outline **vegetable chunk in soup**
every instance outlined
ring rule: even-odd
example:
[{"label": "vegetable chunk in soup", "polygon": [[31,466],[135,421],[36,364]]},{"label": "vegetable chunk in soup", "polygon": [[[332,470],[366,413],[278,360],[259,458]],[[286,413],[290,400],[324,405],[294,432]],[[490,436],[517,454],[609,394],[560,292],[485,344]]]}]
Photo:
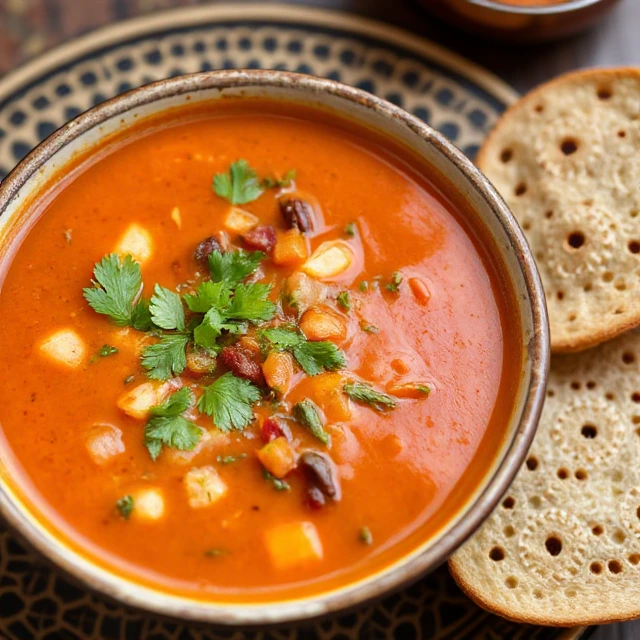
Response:
[{"label": "vegetable chunk in soup", "polygon": [[392,141],[318,110],[249,99],[175,111],[138,124],[83,158],[32,204],[39,216],[29,234],[6,254],[0,298],[0,423],[17,482],[40,519],[70,545],[112,571],[165,590],[230,601],[266,600],[311,594],[344,585],[378,571],[431,538],[453,518],[480,485],[505,437],[523,357],[513,294],[487,240],[474,229],[467,206],[435,172]]}]

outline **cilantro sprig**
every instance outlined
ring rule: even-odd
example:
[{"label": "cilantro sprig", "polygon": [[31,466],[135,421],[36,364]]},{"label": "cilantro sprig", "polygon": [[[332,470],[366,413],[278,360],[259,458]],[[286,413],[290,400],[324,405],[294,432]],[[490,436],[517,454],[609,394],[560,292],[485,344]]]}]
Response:
[{"label": "cilantro sprig", "polygon": [[202,430],[195,424],[186,419],[182,414],[193,406],[195,402],[195,396],[189,388],[184,387],[174,393],[162,404],[151,408],[151,418],[146,425],[144,435],[144,442],[152,459],[155,461],[161,453],[164,446],[170,447],[185,451],[193,450],[202,436]]},{"label": "cilantro sprig", "polygon": [[344,354],[334,343],[327,341],[307,341],[305,337],[295,329],[285,329],[277,327],[262,330],[259,335],[264,338],[276,349],[291,351],[295,358],[307,375],[314,376],[326,371],[334,371],[346,368],[347,362]]},{"label": "cilantro sprig", "polygon": [[216,194],[221,197],[228,200],[232,205],[242,205],[253,201],[260,197],[264,190],[255,170],[251,168],[246,160],[241,159],[232,163],[228,173],[224,173],[216,174],[213,179],[213,188]]},{"label": "cilantro sprig", "polygon": [[234,430],[242,431],[253,419],[253,413],[252,406],[261,398],[261,391],[247,380],[239,378],[228,372],[223,375],[210,385],[204,387],[204,392],[198,403],[198,407],[202,413],[211,416],[216,427],[225,433]]}]

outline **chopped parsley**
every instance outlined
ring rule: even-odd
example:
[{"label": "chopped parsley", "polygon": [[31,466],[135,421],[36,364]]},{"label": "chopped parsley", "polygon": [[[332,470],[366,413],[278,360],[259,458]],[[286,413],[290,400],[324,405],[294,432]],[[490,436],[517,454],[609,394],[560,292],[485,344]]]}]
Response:
[{"label": "chopped parsley", "polygon": [[353,222],[349,222],[346,226],[344,231],[346,236],[351,238],[355,237],[357,230],[356,224]]},{"label": "chopped parsley", "polygon": [[379,328],[366,320],[362,319],[359,323],[360,329],[365,332],[370,333],[379,333]]},{"label": "chopped parsley", "polygon": [[263,178],[262,182],[262,186],[266,189],[280,188],[284,188],[289,187],[296,177],[296,173],[297,173],[295,169],[289,169],[282,178],[272,177]]},{"label": "chopped parsley", "polygon": [[338,294],[336,301],[338,305],[347,312],[351,310],[351,302],[350,295],[348,291],[343,291]]},{"label": "chopped parsley", "polygon": [[227,432],[233,429],[241,431],[253,420],[252,405],[260,399],[261,391],[247,380],[239,378],[228,372],[223,375],[210,385],[204,387],[204,392],[198,403],[198,407],[202,413],[211,416],[215,426],[223,432]]},{"label": "chopped parsley", "polygon": [[166,330],[170,330],[185,331],[185,314],[181,298],[178,294],[156,284],[153,296],[150,301],[149,308],[150,315],[154,324],[159,327]]},{"label": "chopped parsley", "polygon": [[130,495],[125,495],[116,502],[116,507],[120,515],[123,519],[128,520],[133,510],[134,504],[134,498]]},{"label": "chopped parsley", "polygon": [[144,348],[142,354],[142,366],[147,369],[147,373],[150,378],[158,380],[166,380],[175,375],[180,375],[186,367],[186,348],[190,339],[187,334],[167,334],[160,337],[159,342]]},{"label": "chopped parsley", "polygon": [[98,351],[97,355],[102,358],[117,354],[120,351],[116,347],[106,344],[101,347],[102,348]]},{"label": "chopped parsley", "polygon": [[244,453],[235,456],[231,455],[223,456],[217,456],[216,460],[220,463],[225,465],[232,464],[244,459],[248,456]]},{"label": "chopped parsley", "polygon": [[305,399],[293,406],[293,415],[296,421],[308,428],[314,436],[326,445],[329,445],[331,441],[330,436],[325,430],[320,419],[319,411],[315,404],[310,399]]},{"label": "chopped parsley", "polygon": [[394,409],[396,406],[396,400],[392,397],[386,394],[377,391],[367,384],[359,382],[347,383],[343,386],[344,392],[353,400],[361,404],[365,404],[378,411],[384,411],[388,409]]},{"label": "chopped parsley", "polygon": [[371,545],[373,542],[373,537],[369,528],[365,526],[360,529],[358,536],[359,540],[366,545]]},{"label": "chopped parsley", "polygon": [[216,194],[221,197],[228,200],[232,205],[242,205],[253,201],[260,197],[264,190],[258,178],[256,171],[250,166],[246,160],[241,159],[232,163],[228,173],[216,174],[213,179],[213,188]]},{"label": "chopped parsley", "polygon": [[398,270],[392,274],[389,284],[388,282],[385,287],[388,291],[393,292],[398,292],[399,287],[403,280],[402,274]]},{"label": "chopped parsley", "polygon": [[290,491],[290,485],[285,481],[274,476],[265,469],[263,469],[263,477],[266,481],[270,482],[277,491]]},{"label": "chopped parsley", "polygon": [[162,451],[164,445],[184,451],[190,451],[196,446],[202,436],[202,429],[185,418],[182,414],[194,405],[195,399],[193,392],[188,387],[184,387],[174,393],[162,404],[151,408],[150,412],[152,416],[145,427],[144,438],[144,443],[148,450],[151,458],[155,461]]},{"label": "chopped parsley", "polygon": [[265,254],[259,251],[249,252],[239,249],[239,250],[222,253],[216,250],[209,255],[208,261],[213,283],[223,282],[232,287],[240,283],[247,277],[256,271],[261,261],[265,258]]},{"label": "chopped parsley", "polygon": [[333,371],[345,368],[347,364],[345,355],[334,343],[326,341],[311,342],[295,329],[291,330],[280,328],[270,328],[260,332],[261,337],[266,338],[274,347],[284,350],[290,350],[307,375],[314,376],[326,370]]},{"label": "chopped parsley", "polygon": [[136,316],[136,303],[142,288],[142,280],[140,266],[128,254],[122,261],[117,254],[109,254],[95,265],[93,287],[85,288],[83,292],[85,298],[91,307],[99,314],[107,315],[119,326],[135,326]]}]

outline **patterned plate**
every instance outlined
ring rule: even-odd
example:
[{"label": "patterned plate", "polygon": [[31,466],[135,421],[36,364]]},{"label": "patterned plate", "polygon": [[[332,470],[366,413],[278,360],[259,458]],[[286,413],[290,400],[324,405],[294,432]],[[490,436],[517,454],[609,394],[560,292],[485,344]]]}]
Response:
[{"label": "patterned plate", "polygon": [[[149,81],[189,72],[236,67],[285,69],[328,77],[366,89],[398,104],[440,130],[472,158],[504,108],[517,97],[511,89],[485,71],[432,44],[396,29],[342,14],[289,6],[254,5],[220,5],[178,10],[116,24],[57,48],[0,80],[0,180],[37,143],[75,115],[112,96]],[[385,638],[439,640],[576,640],[584,630],[563,630],[516,625],[478,609],[458,591],[445,566],[407,591],[358,612],[308,628],[246,633],[183,626],[118,606],[78,588],[42,564],[0,525],[0,633],[12,640],[216,640],[220,638],[292,640],[373,640]]]}]

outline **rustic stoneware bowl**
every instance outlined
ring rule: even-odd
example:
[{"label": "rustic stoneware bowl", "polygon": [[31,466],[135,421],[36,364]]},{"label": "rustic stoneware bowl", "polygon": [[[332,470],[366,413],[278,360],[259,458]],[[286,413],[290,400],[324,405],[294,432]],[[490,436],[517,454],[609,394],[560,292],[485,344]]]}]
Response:
[{"label": "rustic stoneware bowl", "polygon": [[435,3],[431,0],[419,0],[424,7],[457,25],[480,34],[520,42],[536,42],[565,37],[583,30],[597,23],[619,0],[559,0],[554,4],[543,6],[520,6],[492,0],[439,0]]},{"label": "rustic stoneware bowl", "polygon": [[533,437],[542,407],[549,360],[549,332],[543,292],[531,252],[514,218],[492,186],[470,161],[440,134],[402,110],[367,93],[327,80],[283,72],[241,70],[213,72],[179,77],[151,84],[103,103],[73,120],[44,141],[16,167],[0,186],[0,258],[9,259],[12,248],[34,223],[32,202],[43,185],[67,167],[77,153],[89,150],[116,131],[125,130],[142,119],[185,103],[214,102],[228,96],[261,97],[317,105],[387,135],[409,148],[442,176],[442,183],[463,195],[472,206],[476,225],[486,230],[516,292],[519,305],[517,321],[524,337],[525,355],[514,410],[503,445],[487,468],[484,481],[467,503],[459,505],[458,514],[439,534],[380,572],[349,586],[314,597],[263,604],[204,602],[142,586],[110,572],[79,553],[72,544],[56,537],[41,516],[36,515],[25,494],[13,480],[15,463],[0,436],[0,512],[29,543],[60,568],[93,589],[126,604],[176,618],[231,625],[261,625],[311,619],[356,606],[408,584],[441,564],[486,518],[503,495],[523,461]]}]

